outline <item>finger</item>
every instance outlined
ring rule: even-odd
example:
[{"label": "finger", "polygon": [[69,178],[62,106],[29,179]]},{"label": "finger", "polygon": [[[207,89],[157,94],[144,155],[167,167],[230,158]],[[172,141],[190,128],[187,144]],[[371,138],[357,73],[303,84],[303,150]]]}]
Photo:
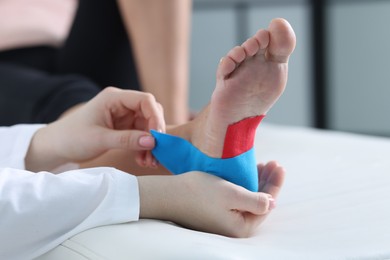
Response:
[{"label": "finger", "polygon": [[259,191],[262,191],[267,183],[269,178],[270,174],[274,168],[278,166],[276,162],[274,161],[270,161],[272,162],[268,162],[265,166],[264,164],[260,164],[257,166],[258,172],[259,187]]},{"label": "finger", "polygon": [[153,156],[151,156],[151,155],[148,150],[147,152],[146,150],[144,158],[146,168],[147,167],[152,167]]},{"label": "finger", "polygon": [[258,191],[264,192],[270,194],[275,199],[278,195],[284,182],[285,176],[285,172],[284,168],[280,166],[275,162],[271,162],[266,164],[263,168],[259,168],[258,166],[259,174],[259,187],[262,189]]},{"label": "finger", "polygon": [[136,153],[135,158],[136,163],[141,167],[146,167],[145,162],[145,155],[146,151],[140,151]]},{"label": "finger", "polygon": [[[159,109],[163,119],[164,117],[165,119],[164,115],[164,111],[163,106],[159,103],[157,103],[158,109]],[[166,125],[164,120],[164,123],[162,127],[162,129],[156,129],[159,130],[163,133],[167,132],[166,131]]]},{"label": "finger", "polygon": [[272,198],[272,196],[268,194],[261,192],[255,193],[257,192],[252,192],[241,187],[237,186],[234,193],[232,194],[232,198],[230,198],[232,203],[233,208],[232,209],[241,211],[245,212],[249,212],[256,215],[261,215],[265,214],[269,212]]},{"label": "finger", "polygon": [[152,151],[146,151],[146,158],[147,166],[153,168],[157,168],[157,164],[158,165],[157,161],[151,152]]},{"label": "finger", "polygon": [[155,145],[155,141],[154,137],[147,132],[138,130],[117,130],[105,129],[101,139],[107,149],[121,149],[139,151],[148,150],[152,150]]},{"label": "finger", "polygon": [[139,113],[143,119],[144,117],[147,122],[148,128],[148,130],[149,130],[153,129],[161,132],[165,132],[165,122],[162,107],[156,100],[154,96],[148,93],[138,93],[144,95],[140,101],[140,109]]},{"label": "finger", "polygon": [[149,129],[148,130],[154,129],[157,130],[165,131],[165,122],[163,114],[161,107],[155,99],[153,95],[149,93],[142,92],[129,90],[122,90],[112,87],[108,87],[102,92],[102,96],[106,96],[103,100],[107,99],[107,103],[109,107],[115,110],[118,106],[122,106],[126,108],[131,111],[134,111],[138,113],[147,120]]}]

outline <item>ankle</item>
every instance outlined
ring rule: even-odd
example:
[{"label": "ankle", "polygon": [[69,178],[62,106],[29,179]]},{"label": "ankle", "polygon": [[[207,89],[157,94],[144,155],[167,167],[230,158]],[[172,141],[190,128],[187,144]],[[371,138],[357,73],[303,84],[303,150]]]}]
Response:
[{"label": "ankle", "polygon": [[266,115],[261,115],[259,116],[249,117],[241,120],[228,126],[226,132],[223,151],[222,156],[223,159],[227,158],[231,158],[239,155],[249,150],[253,147],[255,138],[256,130],[261,121]]}]

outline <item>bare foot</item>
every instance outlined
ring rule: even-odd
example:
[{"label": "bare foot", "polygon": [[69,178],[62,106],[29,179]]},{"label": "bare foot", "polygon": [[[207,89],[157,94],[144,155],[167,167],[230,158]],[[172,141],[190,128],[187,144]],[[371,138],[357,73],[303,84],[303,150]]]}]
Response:
[{"label": "bare foot", "polygon": [[256,34],[241,45],[234,48],[222,59],[218,67],[216,78],[217,78],[216,87],[213,93],[209,107],[200,114],[194,121],[195,127],[190,141],[203,152],[212,157],[220,158],[223,150],[226,133],[228,126],[243,119],[255,116],[266,114],[283,92],[287,83],[288,60],[295,47],[296,40],[294,32],[289,23],[283,19],[275,19],[271,21],[268,30],[259,30]]},{"label": "bare foot", "polygon": [[[267,30],[260,30],[252,37],[240,46],[232,49],[220,63],[217,70],[217,83],[209,106],[192,121],[186,124],[174,127],[168,127],[167,132],[172,135],[181,137],[189,141],[204,153],[211,157],[220,158],[223,150],[227,130],[230,125],[249,117],[265,114],[277,100],[284,90],[287,79],[288,59],[295,46],[295,35],[289,23],[282,19],[274,19]],[[154,170],[141,167],[131,160],[134,156],[128,152],[118,151],[111,151],[86,166],[110,165],[137,175],[152,174],[169,174],[169,172],[160,165]],[[243,171],[239,174],[246,178],[247,172]],[[256,168],[249,173],[257,174]]]}]

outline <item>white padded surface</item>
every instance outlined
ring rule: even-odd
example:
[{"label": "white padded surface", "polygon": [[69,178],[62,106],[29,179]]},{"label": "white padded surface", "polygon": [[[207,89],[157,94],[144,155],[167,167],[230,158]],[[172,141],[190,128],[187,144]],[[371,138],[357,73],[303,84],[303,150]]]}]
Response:
[{"label": "white padded surface", "polygon": [[277,207],[252,238],[244,239],[235,239],[185,229],[169,223],[144,219],[139,222],[97,228],[78,234],[39,259],[71,260],[76,259],[261,259],[390,259],[390,139],[298,128],[267,125],[263,124],[259,129],[256,141],[257,156],[259,161],[277,160],[287,169],[285,186],[277,202]]}]

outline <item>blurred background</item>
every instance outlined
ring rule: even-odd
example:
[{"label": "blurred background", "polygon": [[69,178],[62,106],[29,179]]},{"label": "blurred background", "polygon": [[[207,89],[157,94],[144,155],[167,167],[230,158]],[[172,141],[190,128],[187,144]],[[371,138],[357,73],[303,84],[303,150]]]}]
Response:
[{"label": "blurred background", "polygon": [[390,136],[390,28],[390,0],[194,0],[193,11],[191,49],[190,105],[193,110],[198,110],[207,103],[215,85],[215,70],[220,59],[232,46],[240,44],[260,28],[266,28],[271,18],[282,17],[288,20],[294,28],[297,38],[297,47],[290,60],[288,85],[284,95],[268,114],[266,122],[286,125],[305,126],[382,136]]}]

